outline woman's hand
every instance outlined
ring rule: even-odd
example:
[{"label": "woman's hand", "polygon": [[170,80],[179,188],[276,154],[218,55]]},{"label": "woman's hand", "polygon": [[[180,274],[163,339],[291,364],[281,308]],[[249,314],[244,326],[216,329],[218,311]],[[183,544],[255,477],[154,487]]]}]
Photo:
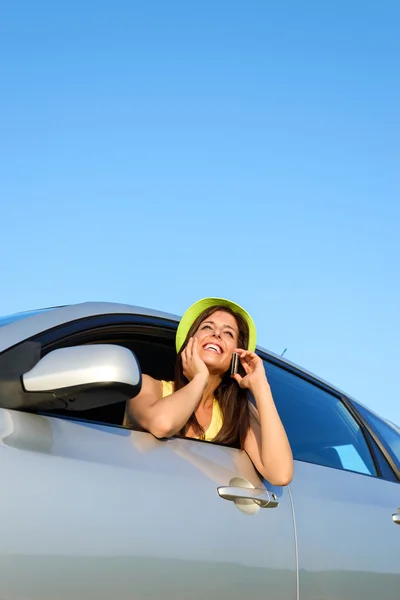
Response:
[{"label": "woman's hand", "polygon": [[240,361],[245,371],[246,375],[243,377],[239,374],[232,375],[242,389],[249,389],[252,393],[261,386],[269,386],[264,367],[262,359],[253,352],[248,351],[241,349],[235,349],[240,358]]},{"label": "woman's hand", "polygon": [[191,337],[186,347],[183,351],[181,356],[182,358],[183,373],[186,378],[190,381],[197,375],[202,375],[208,382],[209,373],[208,369],[206,365],[203,360],[199,357],[198,350],[198,339]]}]

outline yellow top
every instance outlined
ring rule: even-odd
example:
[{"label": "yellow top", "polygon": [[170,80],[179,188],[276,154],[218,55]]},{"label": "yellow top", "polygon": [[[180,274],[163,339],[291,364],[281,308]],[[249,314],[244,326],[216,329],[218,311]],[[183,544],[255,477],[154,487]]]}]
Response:
[{"label": "yellow top", "polygon": [[[222,427],[223,423],[223,418],[221,410],[218,402],[214,396],[211,421],[209,426],[205,432],[205,437],[203,438],[207,441],[213,441],[216,437]],[[172,381],[166,381],[162,380],[162,393],[163,397],[173,394],[174,384]]]}]

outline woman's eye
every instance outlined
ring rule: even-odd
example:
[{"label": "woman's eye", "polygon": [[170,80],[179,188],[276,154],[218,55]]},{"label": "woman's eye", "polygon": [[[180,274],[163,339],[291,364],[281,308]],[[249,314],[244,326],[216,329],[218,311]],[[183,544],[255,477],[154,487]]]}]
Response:
[{"label": "woman's eye", "polygon": [[230,331],[226,331],[225,334],[231,337],[232,339],[233,337],[233,333]]},{"label": "woman's eye", "polygon": [[211,329],[211,326],[209,325],[205,325],[201,328],[204,329]]}]

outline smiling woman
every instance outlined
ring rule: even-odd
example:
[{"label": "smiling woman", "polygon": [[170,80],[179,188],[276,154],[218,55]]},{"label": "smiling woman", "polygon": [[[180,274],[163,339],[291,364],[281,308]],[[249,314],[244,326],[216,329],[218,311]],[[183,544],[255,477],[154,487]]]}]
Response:
[{"label": "smiling woman", "polygon": [[[198,301],[185,312],[178,327],[176,338],[177,357],[175,375],[175,381],[158,381],[144,374],[141,393],[127,403],[125,424],[129,426],[139,426],[160,438],[182,435],[237,447],[246,451],[260,473],[274,485],[287,485],[293,476],[293,460],[288,440],[275,406],[262,361],[254,352],[256,345],[256,328],[250,315],[240,306],[224,299],[209,298]],[[230,368],[234,351],[238,354],[240,362],[239,372],[231,376]],[[249,400],[249,391],[254,396],[257,410]]]}]

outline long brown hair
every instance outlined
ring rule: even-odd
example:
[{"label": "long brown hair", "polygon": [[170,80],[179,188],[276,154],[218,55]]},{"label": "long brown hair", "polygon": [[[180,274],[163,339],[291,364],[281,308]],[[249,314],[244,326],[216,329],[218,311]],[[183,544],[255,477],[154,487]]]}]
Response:
[{"label": "long brown hair", "polygon": [[[224,375],[222,381],[215,392],[215,397],[220,407],[223,419],[223,424],[214,441],[220,444],[234,446],[243,449],[245,440],[250,426],[250,414],[247,390],[241,388],[228,371]],[[202,322],[216,312],[221,311],[229,313],[235,318],[239,330],[238,347],[247,349],[249,337],[248,325],[242,316],[225,306],[212,306],[203,311],[191,326],[185,341],[178,354],[176,363],[174,387],[175,391],[185,386],[188,382],[187,378],[184,376],[181,355],[189,340],[197,330]],[[200,439],[204,439],[205,435],[204,428],[199,424],[194,412],[184,427],[179,433],[185,436],[190,427]],[[240,374],[244,376],[244,370],[240,367]]]}]

